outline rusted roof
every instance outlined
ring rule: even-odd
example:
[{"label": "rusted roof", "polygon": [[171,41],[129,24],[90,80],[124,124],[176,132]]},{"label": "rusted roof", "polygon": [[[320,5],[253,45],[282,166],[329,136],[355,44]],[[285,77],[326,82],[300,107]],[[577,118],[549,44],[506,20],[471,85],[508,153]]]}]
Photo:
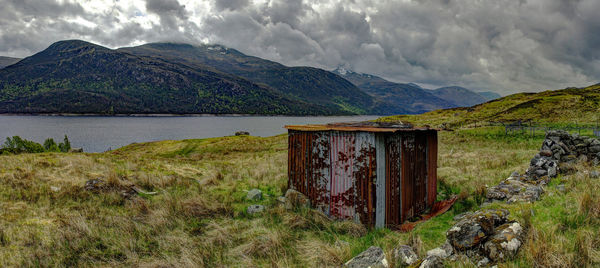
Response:
[{"label": "rusted roof", "polygon": [[354,122],[334,123],[326,124],[290,125],[286,125],[285,128],[290,130],[307,131],[327,131],[331,130],[344,131],[354,131],[377,132],[391,132],[404,131],[427,130],[435,130],[428,127],[421,127],[415,128],[412,124],[404,122],[396,122],[392,123],[386,122],[379,122],[365,121],[363,122]]}]

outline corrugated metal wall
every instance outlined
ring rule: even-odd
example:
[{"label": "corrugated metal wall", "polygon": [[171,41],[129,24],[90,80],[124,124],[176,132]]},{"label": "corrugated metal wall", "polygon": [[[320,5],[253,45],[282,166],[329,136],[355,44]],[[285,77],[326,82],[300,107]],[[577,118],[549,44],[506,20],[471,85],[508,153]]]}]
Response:
[{"label": "corrugated metal wall", "polygon": [[402,222],[401,215],[401,207],[402,201],[401,197],[402,169],[402,135],[386,135],[385,160],[386,166],[385,170],[386,178],[385,191],[386,189],[385,207],[386,211],[385,216],[385,222],[386,226],[392,226],[400,224]]},{"label": "corrugated metal wall", "polygon": [[[289,145],[288,186],[305,194],[309,197],[314,208],[318,209],[330,216],[341,219],[351,219],[369,226],[375,226],[376,211],[378,207],[385,211],[385,226],[399,225],[404,221],[422,212],[433,203],[435,196],[437,153],[437,135],[435,131],[426,131],[377,134],[381,144],[377,147],[375,133],[369,132],[348,132],[338,131],[306,132],[289,130]],[[377,178],[378,163],[385,163],[385,183],[376,184]],[[377,203],[377,191],[385,194],[385,204]],[[384,152],[376,153],[382,144]],[[378,155],[386,159],[377,159]],[[382,186],[386,189],[377,189]],[[380,218],[379,225],[383,224]]]},{"label": "corrugated metal wall", "polygon": [[437,131],[428,131],[427,138],[427,149],[428,147],[427,156],[428,161],[427,166],[427,177],[428,179],[427,184],[428,206],[432,206],[435,202],[437,197],[437,168],[438,146],[438,142]]}]

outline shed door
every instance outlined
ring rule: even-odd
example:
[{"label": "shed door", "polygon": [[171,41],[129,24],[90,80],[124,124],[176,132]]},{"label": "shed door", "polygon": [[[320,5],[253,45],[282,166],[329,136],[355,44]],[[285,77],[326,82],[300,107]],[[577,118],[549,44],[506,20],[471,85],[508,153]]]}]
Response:
[{"label": "shed door", "polygon": [[403,139],[402,146],[402,184],[401,188],[402,196],[402,221],[407,220],[423,212],[426,206],[426,137],[423,135],[408,135]]}]

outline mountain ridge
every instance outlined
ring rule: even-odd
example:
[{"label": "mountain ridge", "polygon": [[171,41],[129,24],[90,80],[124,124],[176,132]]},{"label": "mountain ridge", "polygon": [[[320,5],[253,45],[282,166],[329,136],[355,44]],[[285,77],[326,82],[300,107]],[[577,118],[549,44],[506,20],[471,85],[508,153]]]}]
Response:
[{"label": "mountain ridge", "polygon": [[89,113],[112,114],[147,113],[174,113],[178,114],[201,113],[286,114],[293,115],[316,114],[342,114],[342,111],[285,97],[272,89],[240,78],[206,68],[191,67],[181,63],[176,63],[156,58],[142,57],[79,40],[65,40],[54,43],[44,50],[22,60],[17,63],[0,70],[0,113]]}]

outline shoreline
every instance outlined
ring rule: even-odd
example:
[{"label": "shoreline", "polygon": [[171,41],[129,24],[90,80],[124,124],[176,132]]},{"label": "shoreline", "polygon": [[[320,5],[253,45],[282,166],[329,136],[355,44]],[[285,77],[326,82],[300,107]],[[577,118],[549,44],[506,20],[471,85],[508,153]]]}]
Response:
[{"label": "shoreline", "polygon": [[131,114],[111,114],[89,113],[0,113],[0,116],[45,116],[68,117],[339,117],[376,116],[381,117],[385,115],[283,115],[261,114],[179,114],[159,113],[139,114],[135,113]]}]

